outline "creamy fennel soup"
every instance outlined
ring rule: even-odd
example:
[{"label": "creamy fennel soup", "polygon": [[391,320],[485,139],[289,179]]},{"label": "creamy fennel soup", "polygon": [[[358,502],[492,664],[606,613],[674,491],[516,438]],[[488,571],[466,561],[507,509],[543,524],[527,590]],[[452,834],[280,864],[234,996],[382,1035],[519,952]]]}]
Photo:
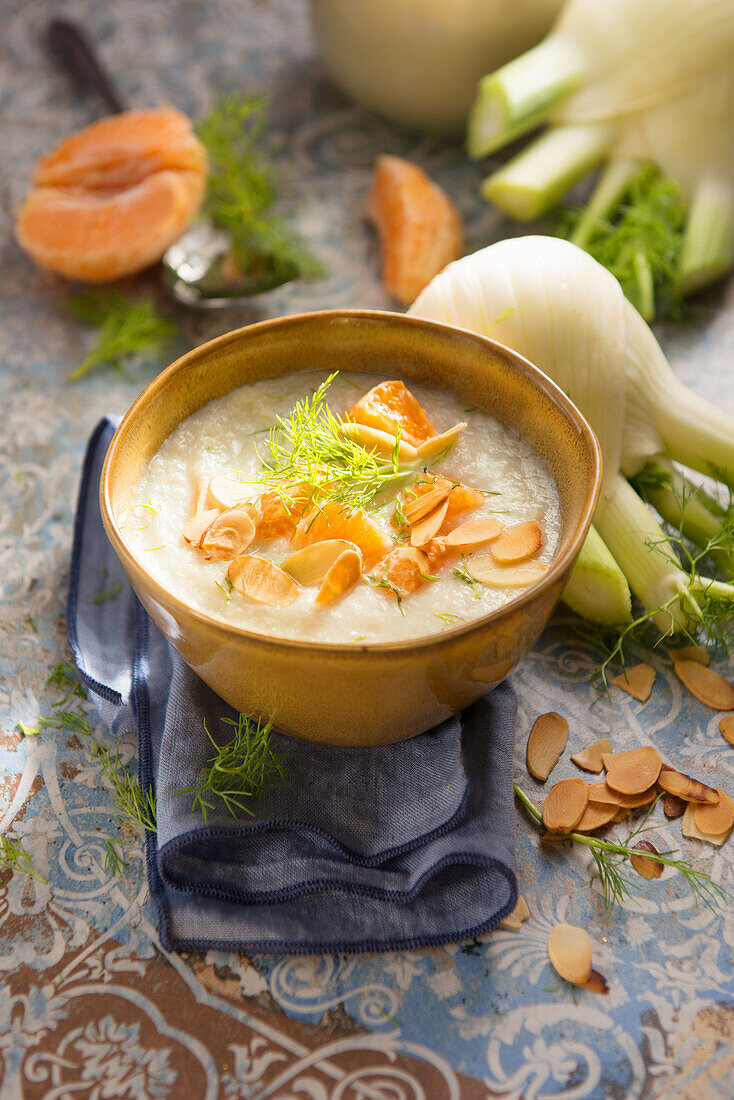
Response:
[{"label": "creamy fennel soup", "polygon": [[266,635],[333,643],[388,642],[436,634],[477,618],[515,598],[541,579],[556,551],[560,530],[560,500],[549,466],[524,438],[478,409],[465,408],[450,393],[372,375],[313,372],[254,382],[210,403],[178,426],[154,456],[138,485],[130,509],[118,520],[133,552],[162,585],[191,606],[224,621]]}]

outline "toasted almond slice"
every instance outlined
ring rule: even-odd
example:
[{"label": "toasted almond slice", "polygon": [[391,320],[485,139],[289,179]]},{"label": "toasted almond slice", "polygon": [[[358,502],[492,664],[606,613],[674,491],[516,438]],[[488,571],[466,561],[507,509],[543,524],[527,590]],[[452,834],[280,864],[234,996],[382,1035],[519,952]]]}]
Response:
[{"label": "toasted almond slice", "polygon": [[530,918],[530,912],[526,902],[522,895],[518,895],[517,903],[510,914],[498,923],[497,927],[505,929],[516,930],[520,928],[522,923]]},{"label": "toasted almond slice", "polygon": [[690,645],[672,649],[667,649],[668,654],[672,659],[674,663],[683,660],[692,661],[708,667],[710,661],[708,650],[704,647],[696,645]]},{"label": "toasted almond slice", "polygon": [[571,761],[584,770],[598,774],[601,773],[603,766],[602,753],[611,753],[611,744],[607,738],[602,738],[581,751],[571,756]]},{"label": "toasted almond slice", "polygon": [[657,787],[653,785],[645,791],[631,795],[623,794],[609,787],[606,782],[595,783],[589,786],[589,796],[590,800],[603,803],[611,803],[617,807],[631,810],[647,805],[653,802],[658,793]]},{"label": "toasted almond slice", "polygon": [[614,823],[618,823],[623,821],[627,819],[632,813],[632,809],[620,807],[617,812],[613,820]]},{"label": "toasted almond slice", "polygon": [[467,426],[466,422],[459,422],[443,433],[441,433],[426,440],[418,446],[417,451],[418,457],[422,462],[430,461],[453,444],[460,434]]},{"label": "toasted almond slice", "polygon": [[662,766],[661,758],[653,746],[644,746],[624,754],[620,759],[616,760],[611,768],[607,773],[606,782],[608,786],[622,794],[631,795],[639,794],[647,790],[656,782]]},{"label": "toasted almond slice", "polygon": [[[366,449],[387,457],[393,454],[397,437],[370,426],[346,420],[341,423],[342,433],[360,444]],[[401,438],[398,447],[398,458],[402,461],[409,462],[418,460],[418,452],[416,448]]]},{"label": "toasted almond slice", "polygon": [[658,786],[665,792],[679,797],[687,802],[706,803],[714,805],[718,803],[719,799],[718,791],[684,773],[663,764],[657,780]]},{"label": "toasted almond slice", "polygon": [[182,531],[183,537],[189,544],[198,547],[204,533],[210,525],[220,514],[218,509],[211,509],[198,512],[190,517],[185,523]]},{"label": "toasted almond slice", "polygon": [[255,527],[249,515],[241,509],[228,509],[217,516],[205,530],[198,545],[204,552],[205,559],[211,561],[230,560],[243,553],[255,537]]},{"label": "toasted almond slice", "polygon": [[207,498],[210,507],[217,507],[223,509],[231,509],[235,508],[248,500],[253,492],[251,486],[224,475],[218,475],[209,483]]},{"label": "toasted almond slice", "polygon": [[289,605],[297,598],[299,587],[294,579],[273,563],[263,558],[254,555],[240,554],[229,566],[227,575],[233,587],[243,595],[257,602],[276,607],[284,607]]},{"label": "toasted almond slice", "polygon": [[[630,861],[635,870],[644,878],[652,880],[658,878],[662,875],[664,868],[664,864],[658,860],[641,855],[633,854],[630,855]],[[653,844],[646,840],[643,840],[634,845],[635,851],[645,852],[653,856],[659,855],[658,851]]]},{"label": "toasted almond slice", "polygon": [[574,831],[583,833],[592,831],[613,821],[619,807],[614,804],[589,801],[580,820],[575,827]]},{"label": "toasted almond slice", "polygon": [[438,533],[446,516],[449,502],[447,497],[439,506],[411,527],[410,540],[412,546],[418,548],[424,546],[432,540]]},{"label": "toasted almond slice", "polygon": [[544,575],[548,568],[548,564],[544,562],[532,562],[514,567],[505,567],[497,566],[493,558],[488,556],[471,558],[467,565],[467,571],[476,580],[491,587],[504,588],[524,588],[538,582]]},{"label": "toasted almond slice", "polygon": [[696,661],[674,661],[674,668],[677,675],[686,688],[701,702],[712,709],[719,710],[734,710],[734,685],[714,670],[701,665]]},{"label": "toasted almond slice", "polygon": [[417,523],[431,513],[449,497],[449,487],[440,487],[428,491],[422,495],[407,501],[403,506],[403,514],[407,523],[411,525]]},{"label": "toasted almond slice", "polygon": [[521,561],[532,556],[541,548],[543,541],[541,528],[535,520],[506,527],[499,537],[492,545],[492,555],[497,563],[508,564]]},{"label": "toasted almond slice", "polygon": [[526,749],[526,762],[529,773],[537,780],[545,782],[556,765],[566,746],[568,737],[569,727],[565,718],[554,712],[549,712],[537,718],[529,734]]},{"label": "toasted almond slice", "polygon": [[194,500],[193,504],[192,515],[199,513],[207,510],[208,504],[207,497],[208,499],[209,480],[202,475],[195,478],[194,483]]},{"label": "toasted almond slice", "polygon": [[619,808],[620,800],[622,796],[617,792],[608,787],[605,781],[589,784],[589,800],[595,802],[609,804]]},{"label": "toasted almond slice", "polygon": [[625,756],[626,752],[609,752],[611,753],[602,752],[602,762],[604,769],[608,772],[616,760]]},{"label": "toasted almond slice", "polygon": [[547,794],[544,804],[542,814],[543,823],[550,832],[566,833],[572,831],[581,819],[588,803],[589,797],[589,788],[585,781],[579,778],[562,779],[554,785]]},{"label": "toasted almond slice", "polygon": [[676,795],[666,793],[663,802],[663,810],[667,819],[676,819],[684,814],[687,804],[683,799]]},{"label": "toasted almond slice", "polygon": [[489,543],[498,537],[504,529],[504,525],[494,517],[483,517],[467,521],[455,528],[445,536],[446,546],[456,549],[472,549]]},{"label": "toasted almond slice", "polygon": [[609,993],[609,986],[605,977],[594,969],[592,969],[590,977],[583,985],[583,988],[598,994],[605,995]]},{"label": "toasted almond slice", "polygon": [[719,799],[715,805],[698,803],[695,807],[694,820],[699,831],[707,836],[718,835],[729,832],[734,825],[734,801],[723,791],[717,788]]},{"label": "toasted almond slice", "polygon": [[554,926],[549,935],[547,947],[550,962],[561,978],[575,985],[583,985],[590,980],[592,972],[592,944],[587,932],[582,928],[560,922]]},{"label": "toasted almond slice", "polygon": [[734,745],[734,714],[726,714],[719,722],[719,729],[722,735],[727,742]]},{"label": "toasted almond slice", "polygon": [[327,605],[344,594],[356,583],[362,573],[362,555],[356,547],[342,551],[329,569],[317,594],[315,602],[320,605]]},{"label": "toasted almond slice", "polygon": [[281,564],[281,568],[290,575],[302,586],[313,586],[321,583],[331,567],[340,555],[347,550],[359,551],[355,544],[343,539],[332,539],[313,543],[289,555]]},{"label": "toasted almond slice", "polygon": [[694,803],[689,803],[682,818],[682,823],[681,827],[683,836],[708,842],[720,847],[729,837],[731,830],[728,829],[721,833],[714,835],[710,835],[701,831],[696,824],[695,819],[696,812],[699,807]]},{"label": "toasted almond slice", "polygon": [[649,699],[656,677],[656,672],[651,666],[645,663],[641,663],[627,670],[612,680],[611,684],[620,688],[637,700],[644,703]]}]

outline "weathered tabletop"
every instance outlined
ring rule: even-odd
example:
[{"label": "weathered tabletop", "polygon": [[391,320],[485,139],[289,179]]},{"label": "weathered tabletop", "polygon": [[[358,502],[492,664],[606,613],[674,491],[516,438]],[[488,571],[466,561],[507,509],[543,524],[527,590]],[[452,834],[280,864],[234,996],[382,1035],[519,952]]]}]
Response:
[{"label": "weathered tabletop", "polygon": [[[64,379],[83,354],[88,334],[60,308],[69,288],[33,269],[12,241],[9,212],[21,196],[35,159],[63,134],[96,118],[98,103],[82,99],[48,60],[39,41],[46,21],[60,7],[51,0],[4,0],[0,14],[0,145],[2,153],[2,329],[0,335],[0,747],[1,775],[0,828],[20,835],[45,883],[5,871],[0,878],[0,1003],[1,1097],[395,1097],[504,1096],[533,1098],[728,1097],[734,1096],[734,916],[697,907],[681,882],[669,875],[645,888],[639,902],[606,914],[584,853],[544,854],[526,819],[517,821],[520,884],[533,915],[520,932],[498,931],[470,944],[410,953],[359,957],[167,956],[159,946],[147,894],[140,836],[124,835],[126,871],[116,878],[104,872],[101,838],[119,834],[110,796],[87,740],[66,731],[22,739],[17,720],[32,724],[56,696],[44,685],[49,667],[66,657],[63,619],[73,501],[84,441],[102,413],[121,413],[162,364],[149,363],[128,378],[106,371],[72,387]],[[499,219],[475,199],[477,175],[457,149],[404,135],[354,108],[327,86],[313,57],[304,0],[127,0],[122,5],[70,0],[62,9],[84,21],[114,69],[128,102],[142,106],[167,101],[200,115],[218,90],[266,88],[272,93],[272,123],[286,140],[300,221],[330,268],[327,280],[282,291],[267,306],[271,314],[328,306],[387,306],[375,274],[375,248],[361,221],[361,207],[375,153],[387,150],[417,158],[458,198],[467,219],[471,245],[485,244],[503,232]],[[664,655],[652,657],[659,676],[652,699],[644,706],[617,692],[613,707],[598,699],[587,678],[595,655],[557,629],[544,638],[513,679],[520,700],[516,767],[524,777],[523,739],[535,715],[554,708],[568,716],[577,741],[608,734],[617,749],[653,739],[671,760],[713,783],[734,789],[734,752],[717,733],[718,716],[684,695]],[[700,301],[689,324],[659,333],[678,375],[703,394],[734,409],[734,282]],[[549,927],[564,919],[587,926],[596,946],[596,965],[611,982],[607,998],[561,988],[546,959]],[[252,319],[239,311],[199,317],[170,307],[189,346]],[[717,850],[690,840],[683,848],[725,886],[734,884],[732,843]],[[679,822],[662,831],[668,848],[681,846]],[[122,758],[132,761],[135,746],[125,743]]]}]

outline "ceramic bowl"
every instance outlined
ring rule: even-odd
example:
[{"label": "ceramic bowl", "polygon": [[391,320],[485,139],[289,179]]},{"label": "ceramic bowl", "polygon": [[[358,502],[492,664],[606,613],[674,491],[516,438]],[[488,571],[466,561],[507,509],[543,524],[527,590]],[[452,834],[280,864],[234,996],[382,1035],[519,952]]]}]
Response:
[{"label": "ceramic bowl", "polygon": [[[580,413],[555,384],[517,353],[475,333],[407,316],[379,311],[329,310],[261,322],[221,336],[189,352],[154,379],[128,411],[108,449],[100,487],[102,516],[110,541],[139,598],[159,629],[195,672],[237,710],[273,718],[279,730],[313,741],[344,745],[384,744],[421,733],[477,699],[504,679],[535,643],[558,601],[590,525],[599,491],[601,464],[597,439]],[[384,374],[452,391],[466,405],[477,406],[523,434],[552,467],[562,503],[562,530],[556,555],[544,578],[501,609],[424,639],[385,643],[329,644],[264,636],[218,620],[187,605],[154,578],[127,545],[116,518],[131,504],[136,484],[150,459],[176,426],[207,403],[248,382],[299,371],[330,370],[341,363],[351,371]]]}]

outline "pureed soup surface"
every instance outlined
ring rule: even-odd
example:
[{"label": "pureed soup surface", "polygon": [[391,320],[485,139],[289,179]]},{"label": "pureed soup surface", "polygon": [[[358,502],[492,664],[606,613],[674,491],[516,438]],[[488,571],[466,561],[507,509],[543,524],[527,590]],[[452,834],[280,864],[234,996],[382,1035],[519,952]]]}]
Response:
[{"label": "pureed soup surface", "polygon": [[[224,621],[267,635],[331,643],[387,642],[433,635],[477,618],[519,596],[542,576],[558,547],[561,505],[552,473],[545,460],[519,434],[477,409],[465,409],[450,393],[365,374],[338,373],[326,387],[314,416],[313,394],[327,380],[320,371],[252,382],[209,404],[178,426],[157,452],[137,487],[134,506],[118,520],[133,552],[163,586],[191,606]],[[280,477],[262,467],[272,456],[268,431],[281,419],[297,433],[296,471]],[[281,427],[277,466],[289,467],[294,438]],[[364,510],[350,508],[359,493],[365,501],[379,483],[380,491]],[[392,447],[399,424],[402,454],[398,459]],[[462,422],[453,439],[433,440]],[[368,426],[339,427],[345,416]],[[336,481],[340,461],[349,473]],[[291,418],[299,402],[300,416]]]}]

